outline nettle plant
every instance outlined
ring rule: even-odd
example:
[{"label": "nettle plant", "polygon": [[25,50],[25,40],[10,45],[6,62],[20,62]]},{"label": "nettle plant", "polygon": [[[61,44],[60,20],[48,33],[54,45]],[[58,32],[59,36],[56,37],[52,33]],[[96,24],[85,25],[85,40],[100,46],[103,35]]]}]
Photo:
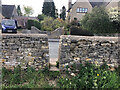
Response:
[{"label": "nettle plant", "polygon": [[[73,73],[70,75],[74,74],[74,76],[71,76],[67,74],[67,76],[65,78],[61,77],[58,81],[58,86],[61,88],[120,88],[120,78],[119,74],[115,71],[111,71],[109,70],[107,65],[105,64],[101,66],[97,66],[93,64],[91,64],[87,62],[86,61],[85,65],[80,64],[80,65],[76,67],[74,65]],[[76,73],[75,73],[75,69],[77,69],[80,71]]]}]

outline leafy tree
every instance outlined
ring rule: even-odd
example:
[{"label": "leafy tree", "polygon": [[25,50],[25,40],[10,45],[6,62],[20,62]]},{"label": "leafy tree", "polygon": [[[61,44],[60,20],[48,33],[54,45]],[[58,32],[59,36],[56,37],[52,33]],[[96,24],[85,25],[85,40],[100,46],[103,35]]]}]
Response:
[{"label": "leafy tree", "polygon": [[55,5],[53,1],[54,0],[45,0],[43,4],[42,14],[43,13],[45,15],[55,18]]},{"label": "leafy tree", "polygon": [[111,8],[108,10],[108,14],[111,20],[114,21],[118,21],[119,19],[118,18],[119,14],[118,11],[118,7],[113,7],[115,8]]},{"label": "leafy tree", "polygon": [[110,18],[110,19],[112,22],[114,29],[115,29],[120,32],[120,21],[119,14],[118,7],[113,7],[115,8],[111,8],[108,10],[108,14]]},{"label": "leafy tree", "polygon": [[28,6],[24,6],[24,14],[25,12],[24,16],[28,16],[32,15],[34,11],[32,7]]},{"label": "leafy tree", "polygon": [[17,7],[17,10],[18,16],[22,16],[22,14],[21,9],[19,4]]},{"label": "leafy tree", "polygon": [[106,11],[104,7],[95,7],[92,11],[92,12],[85,15],[85,16],[81,21],[81,23],[83,27],[84,28],[91,31],[95,33],[108,33],[117,32],[113,30],[113,27],[109,18],[109,16]]},{"label": "leafy tree", "polygon": [[60,18],[64,20],[65,20],[66,16],[66,10],[65,6],[63,6],[61,11]]},{"label": "leafy tree", "polygon": [[58,18],[58,9],[55,9],[55,18]]}]

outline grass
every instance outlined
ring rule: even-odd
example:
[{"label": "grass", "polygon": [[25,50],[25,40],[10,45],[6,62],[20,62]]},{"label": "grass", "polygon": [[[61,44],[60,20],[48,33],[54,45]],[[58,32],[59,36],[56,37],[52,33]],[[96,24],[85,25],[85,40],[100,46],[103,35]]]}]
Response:
[{"label": "grass", "polygon": [[[11,88],[120,88],[120,67],[116,68],[115,71],[111,71],[109,70],[107,65],[104,65],[100,67],[96,66],[95,65],[86,63],[85,65],[80,64],[79,67],[78,65],[80,71],[76,73],[77,72],[74,72],[75,76],[69,75],[71,74],[66,73],[65,77],[62,76],[59,71],[50,71],[46,68],[45,70],[40,70],[36,71],[34,68],[30,67],[29,66],[26,70],[22,70],[20,66],[16,67],[13,71],[11,70],[7,70],[6,68],[2,68],[2,81],[3,81],[2,85],[2,89]],[[75,67],[71,69],[74,71],[75,71],[76,67]]]},{"label": "grass", "polygon": [[2,79],[3,83],[2,87],[3,89],[6,88],[53,88],[54,86],[49,84],[49,80],[55,80],[59,75],[60,77],[60,73],[59,72],[44,70],[35,71],[35,69],[31,67],[29,67],[25,70],[22,70],[20,66],[17,67],[13,70],[15,71],[9,70],[8,70],[5,68],[2,69]]}]

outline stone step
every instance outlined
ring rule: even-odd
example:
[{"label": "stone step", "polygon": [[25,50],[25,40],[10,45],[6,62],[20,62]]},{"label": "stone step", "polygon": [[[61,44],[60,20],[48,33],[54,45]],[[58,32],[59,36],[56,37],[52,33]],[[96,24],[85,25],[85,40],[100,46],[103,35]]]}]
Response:
[{"label": "stone step", "polygon": [[51,66],[50,69],[50,71],[59,71],[59,69],[57,67],[53,66]]},{"label": "stone step", "polygon": [[50,66],[56,66],[56,62],[50,62]]}]

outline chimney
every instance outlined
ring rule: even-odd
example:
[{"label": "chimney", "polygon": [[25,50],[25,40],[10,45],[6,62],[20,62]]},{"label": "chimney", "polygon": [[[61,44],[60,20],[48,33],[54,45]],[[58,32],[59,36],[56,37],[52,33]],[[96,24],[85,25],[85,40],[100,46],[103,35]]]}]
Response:
[{"label": "chimney", "polygon": [[68,5],[68,9],[71,8],[72,8],[72,0],[69,0]]}]

